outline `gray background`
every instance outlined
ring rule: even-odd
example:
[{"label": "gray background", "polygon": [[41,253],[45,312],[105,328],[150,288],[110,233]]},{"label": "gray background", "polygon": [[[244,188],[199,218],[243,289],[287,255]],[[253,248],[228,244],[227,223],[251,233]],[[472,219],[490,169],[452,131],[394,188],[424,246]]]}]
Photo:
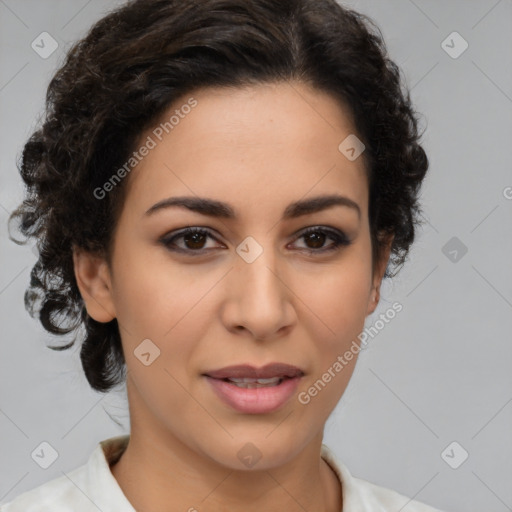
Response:
[{"label": "gray background", "polygon": [[[369,326],[396,300],[403,304],[403,310],[362,350],[352,382],[326,426],[325,441],[354,474],[445,510],[500,512],[512,509],[512,310],[512,199],[511,147],[512,143],[512,0],[362,0],[343,2],[371,16],[382,29],[392,58],[402,67],[426,129],[423,141],[432,165],[422,193],[425,221],[407,264],[396,278],[384,285],[381,305],[368,321]],[[130,431],[123,389],[105,396],[91,390],[83,376],[76,348],[59,354],[44,346],[52,339],[23,309],[23,295],[35,257],[29,246],[17,246],[7,239],[6,218],[22,198],[22,186],[14,162],[41,113],[47,83],[69,46],[118,1],[0,0],[0,313],[1,317],[0,400],[0,502],[9,501],[20,493],[85,463],[99,440]],[[59,458],[45,471],[29,455],[44,440],[57,449]],[[50,58],[42,59],[31,47],[31,42],[45,30],[60,44]],[[455,30],[470,44],[460,57],[454,59],[441,47],[444,40]],[[458,443],[447,459],[440,454],[454,441]],[[470,457],[456,469],[450,468],[461,460],[464,449]],[[459,40],[447,41],[453,52],[461,48]],[[453,236],[457,245],[442,249]],[[468,251],[462,256],[462,243]]]}]

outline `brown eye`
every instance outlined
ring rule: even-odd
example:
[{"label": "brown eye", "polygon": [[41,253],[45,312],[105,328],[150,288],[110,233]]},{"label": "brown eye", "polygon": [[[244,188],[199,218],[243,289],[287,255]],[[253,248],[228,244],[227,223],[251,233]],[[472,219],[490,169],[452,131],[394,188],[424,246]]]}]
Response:
[{"label": "brown eye", "polygon": [[183,235],[182,237],[187,248],[196,249],[202,249],[206,241],[207,237],[204,233],[195,232],[195,233]]},{"label": "brown eye", "polygon": [[[193,253],[202,254],[209,249],[206,246],[208,239],[215,240],[211,233],[207,230],[199,228],[188,228],[180,232],[171,236],[167,236],[161,239],[161,243],[170,250],[196,255]],[[179,244],[176,242],[182,240],[183,242]]]},{"label": "brown eye", "polygon": [[[351,242],[343,232],[322,227],[312,227],[303,232],[296,240],[304,239],[306,247],[299,248],[311,254],[320,254],[340,248],[342,246],[348,246]],[[324,248],[325,242],[330,239],[334,242]]]},{"label": "brown eye", "polygon": [[310,242],[307,247],[316,248],[320,248],[324,245],[326,238],[327,238],[325,233],[318,231],[307,234],[308,235],[304,235],[304,239]]}]

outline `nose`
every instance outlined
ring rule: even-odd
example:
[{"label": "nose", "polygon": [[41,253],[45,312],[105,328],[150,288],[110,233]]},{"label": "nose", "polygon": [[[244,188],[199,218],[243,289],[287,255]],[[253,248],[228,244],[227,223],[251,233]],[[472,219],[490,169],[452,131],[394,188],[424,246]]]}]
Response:
[{"label": "nose", "polygon": [[[226,285],[226,299],[223,310],[223,321],[227,329],[232,332],[243,332],[247,336],[260,341],[280,336],[289,331],[296,320],[293,296],[293,278],[290,273],[286,271],[285,262],[280,260],[278,255],[270,248],[262,248],[263,250],[256,259],[245,258],[244,253],[240,251],[241,256],[236,257],[234,267],[228,275]],[[254,249],[249,243],[250,251]]]}]

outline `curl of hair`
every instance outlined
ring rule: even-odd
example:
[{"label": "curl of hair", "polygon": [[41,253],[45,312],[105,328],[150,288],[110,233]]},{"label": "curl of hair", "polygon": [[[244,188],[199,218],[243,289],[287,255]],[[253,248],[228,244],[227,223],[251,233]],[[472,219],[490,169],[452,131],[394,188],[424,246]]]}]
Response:
[{"label": "curl of hair", "polygon": [[[399,269],[405,261],[419,221],[418,192],[429,162],[419,142],[417,119],[397,65],[388,58],[382,34],[370,18],[328,0],[137,0],[124,4],[98,21],[83,39],[73,45],[47,88],[44,120],[25,144],[18,166],[26,188],[25,200],[10,216],[17,220],[21,234],[38,239],[39,258],[31,272],[31,282],[25,294],[25,305],[33,317],[37,309],[41,323],[51,334],[62,335],[85,328],[80,355],[86,377],[93,389],[104,392],[125,379],[125,363],[117,321],[98,323],[88,316],[75,280],[72,255],[74,246],[109,257],[115,227],[126,188],[121,183],[99,201],[92,191],[106,183],[131,155],[142,132],[153,125],[178,98],[197,89],[210,86],[238,87],[262,83],[297,80],[329,93],[351,109],[358,137],[363,141],[370,196],[369,218],[374,260],[380,253],[389,234],[394,236],[386,278],[394,275],[389,268]],[[63,346],[49,348],[62,349],[72,346],[76,339]]]}]

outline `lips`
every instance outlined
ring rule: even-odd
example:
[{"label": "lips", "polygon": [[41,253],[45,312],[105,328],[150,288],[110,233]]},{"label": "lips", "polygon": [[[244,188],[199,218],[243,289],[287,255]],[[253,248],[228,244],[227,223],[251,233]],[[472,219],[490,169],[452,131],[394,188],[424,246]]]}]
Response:
[{"label": "lips", "polygon": [[204,375],[217,379],[251,379],[255,380],[260,379],[267,379],[280,378],[278,379],[299,377],[304,375],[304,372],[298,367],[283,363],[270,363],[260,368],[256,368],[250,365],[237,365],[226,367],[216,370],[206,372]]},{"label": "lips", "polygon": [[299,382],[304,373],[300,368],[283,363],[272,363],[258,369],[249,365],[237,365],[207,372],[203,375],[218,398],[227,405],[241,413],[250,414],[264,414],[271,413],[281,408],[288,402],[295,392]]}]

